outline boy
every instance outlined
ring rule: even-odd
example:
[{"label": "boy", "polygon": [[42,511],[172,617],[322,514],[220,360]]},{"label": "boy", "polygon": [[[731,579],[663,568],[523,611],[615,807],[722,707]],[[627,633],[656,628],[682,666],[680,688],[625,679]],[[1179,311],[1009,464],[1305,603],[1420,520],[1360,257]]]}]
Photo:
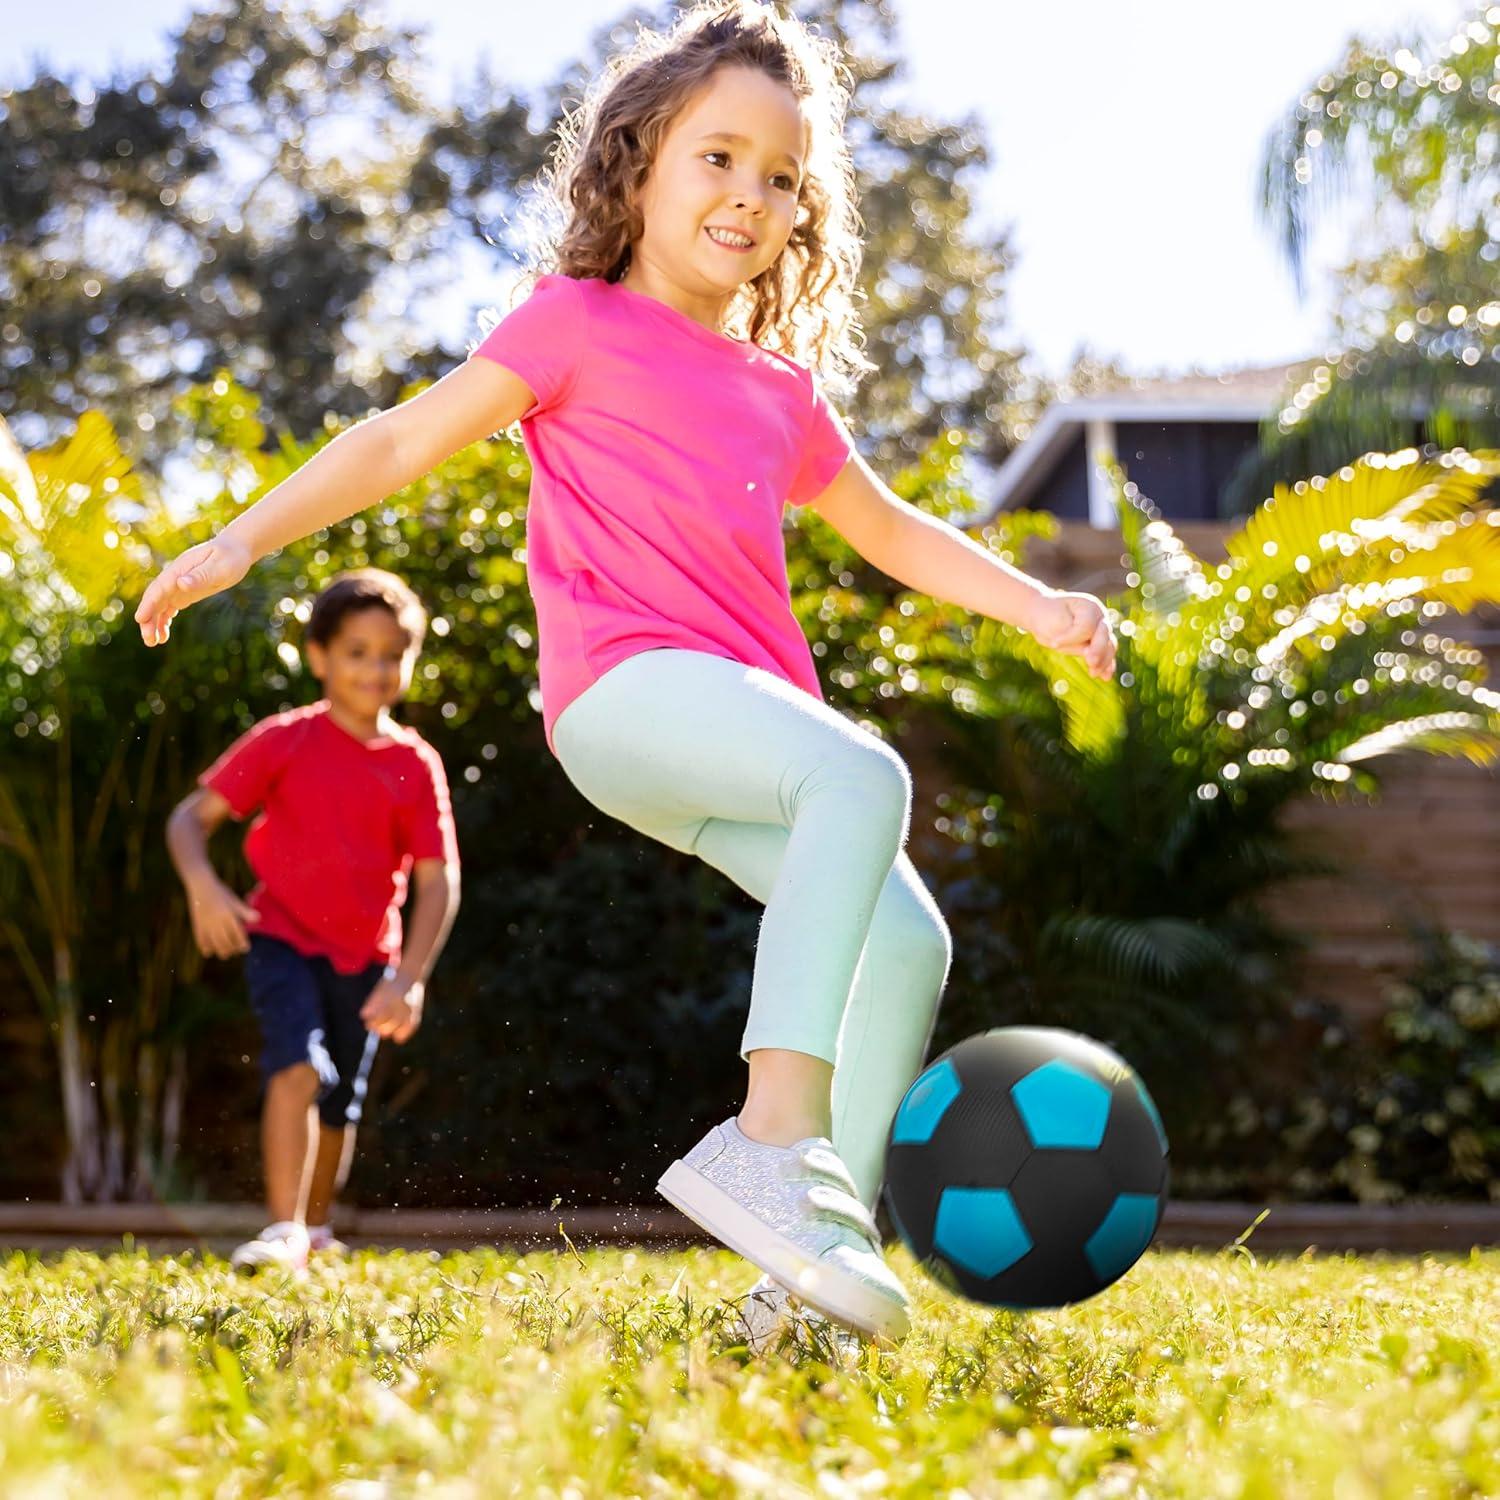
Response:
[{"label": "boy", "polygon": [[[388,711],[407,691],[426,628],[426,613],[409,587],[389,572],[368,568],[340,574],[317,595],[304,636],[305,655],[325,694],[318,703],[271,716],[257,724],[225,751],[171,815],[166,834],[172,860],[186,888],[195,940],[207,957],[245,953],[247,987],[262,1030],[262,1149],[269,1224],[230,1258],[237,1268],[304,1267],[310,1251],[342,1252],[329,1223],[334,1197],[347,1179],[367,1079],[381,1036],[403,1044],[421,1023],[425,981],[449,933],[459,902],[459,862],[446,778],[440,757],[416,732],[395,722]],[[259,883],[244,901],[220,881],[207,855],[208,837],[229,816],[241,821],[259,807],[244,848]],[[400,914],[409,877],[416,891],[404,952]],[[320,1122],[315,1147],[309,1151],[310,1107],[316,1102]]]}]

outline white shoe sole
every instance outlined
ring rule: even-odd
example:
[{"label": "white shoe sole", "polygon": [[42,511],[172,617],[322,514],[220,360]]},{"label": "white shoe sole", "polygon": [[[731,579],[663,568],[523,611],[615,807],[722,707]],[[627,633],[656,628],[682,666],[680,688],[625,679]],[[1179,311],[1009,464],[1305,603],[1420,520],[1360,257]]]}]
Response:
[{"label": "white shoe sole", "polygon": [[237,1271],[253,1273],[269,1269],[301,1271],[308,1269],[305,1261],[289,1261],[284,1259],[251,1257],[236,1258],[232,1256],[230,1262],[231,1268]]},{"label": "white shoe sole", "polygon": [[699,1226],[788,1289],[793,1295],[833,1320],[870,1336],[899,1340],[910,1331],[906,1312],[863,1282],[817,1259],[785,1236],[766,1225],[701,1174],[678,1159],[666,1171],[657,1184],[657,1191]]}]

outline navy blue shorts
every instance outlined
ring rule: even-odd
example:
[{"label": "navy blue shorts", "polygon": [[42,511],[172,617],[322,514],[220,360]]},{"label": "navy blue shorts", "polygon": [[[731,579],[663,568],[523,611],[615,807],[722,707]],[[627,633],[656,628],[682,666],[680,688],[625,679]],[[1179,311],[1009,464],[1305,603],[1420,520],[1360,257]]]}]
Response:
[{"label": "navy blue shorts", "polygon": [[379,961],[354,976],[339,973],[325,956],[305,956],[280,939],[251,933],[245,967],[250,1000],[259,1022],[263,1041],[261,1064],[263,1083],[282,1070],[301,1063],[312,1064],[322,1082],[317,1104],[321,1121],[334,1128],[360,1120],[367,1082],[380,1039],[361,1022],[359,1012],[385,970]]}]

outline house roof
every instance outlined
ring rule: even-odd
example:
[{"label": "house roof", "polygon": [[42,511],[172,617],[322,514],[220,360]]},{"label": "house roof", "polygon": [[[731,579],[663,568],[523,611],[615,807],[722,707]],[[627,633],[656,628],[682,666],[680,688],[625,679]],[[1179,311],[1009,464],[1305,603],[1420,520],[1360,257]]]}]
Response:
[{"label": "house roof", "polygon": [[1260,422],[1274,410],[1301,364],[1294,363],[1209,374],[1200,373],[1160,378],[1132,378],[1119,385],[1079,399],[1058,401],[1048,407],[1033,432],[1012,451],[996,473],[991,511],[1025,505],[1079,432],[1089,421],[1146,421],[1164,423],[1217,421]]}]

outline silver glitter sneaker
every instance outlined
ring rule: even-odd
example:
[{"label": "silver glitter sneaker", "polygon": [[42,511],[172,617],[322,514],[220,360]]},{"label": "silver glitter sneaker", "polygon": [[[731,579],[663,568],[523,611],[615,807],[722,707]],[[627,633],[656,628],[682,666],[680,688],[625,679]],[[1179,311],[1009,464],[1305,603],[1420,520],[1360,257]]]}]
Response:
[{"label": "silver glitter sneaker", "polygon": [[826,1138],[811,1137],[783,1148],[749,1140],[733,1117],[713,1129],[681,1159],[671,1164],[656,1186],[661,1195],[718,1240],[746,1258],[800,1300],[832,1320],[869,1335],[898,1341],[909,1332],[909,1303],[905,1290],[880,1256],[878,1231],[842,1161]]},{"label": "silver glitter sneaker", "polygon": [[750,1354],[758,1356],[782,1347],[786,1341],[796,1342],[804,1351],[820,1355],[833,1354],[841,1365],[857,1361],[865,1346],[863,1335],[828,1320],[811,1308],[803,1308],[787,1291],[768,1276],[762,1276],[734,1306],[734,1316],[727,1326],[744,1342]]}]

